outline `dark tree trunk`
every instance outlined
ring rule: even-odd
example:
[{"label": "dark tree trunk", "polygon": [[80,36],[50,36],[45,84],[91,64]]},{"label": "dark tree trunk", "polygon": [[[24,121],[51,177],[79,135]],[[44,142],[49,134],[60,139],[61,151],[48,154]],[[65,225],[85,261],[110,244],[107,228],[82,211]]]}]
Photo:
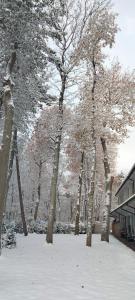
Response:
[{"label": "dark tree trunk", "polygon": [[95,183],[95,175],[93,170],[91,178],[91,183],[89,195],[88,204],[88,212],[87,227],[87,231],[86,246],[87,246],[91,247],[92,243],[92,233],[93,217],[93,207],[94,199]]},{"label": "dark tree trunk", "polygon": [[75,235],[79,235],[79,230],[80,214],[80,207],[81,203],[82,187],[82,181],[83,171],[84,155],[84,151],[82,151],[81,153],[81,157],[80,172],[79,178],[78,191],[78,196],[76,208],[75,224]]},{"label": "dark tree trunk", "polygon": [[74,201],[71,195],[70,204],[70,220],[71,224],[73,221],[74,211],[74,206],[73,208],[74,204]]},{"label": "dark tree trunk", "polygon": [[38,183],[38,189],[37,190],[38,198],[36,202],[35,210],[34,215],[34,221],[38,220],[37,219],[39,206],[41,197],[41,179],[42,167],[42,163],[41,158],[39,164],[39,168]]},{"label": "dark tree trunk", "polygon": [[15,129],[15,148],[16,164],[17,180],[18,185],[19,199],[20,204],[21,216],[23,228],[24,235],[27,236],[28,234],[27,226],[26,222],[24,209],[23,198],[21,184],[20,172],[19,163],[18,147],[17,142],[17,129]]},{"label": "dark tree trunk", "polygon": [[86,175],[84,171],[84,220],[86,225],[87,217],[87,213],[88,199],[88,191],[87,184]]},{"label": "dark tree trunk", "polygon": [[57,193],[58,207],[58,220],[60,223],[61,219],[61,204],[60,197],[59,190],[58,188]]}]

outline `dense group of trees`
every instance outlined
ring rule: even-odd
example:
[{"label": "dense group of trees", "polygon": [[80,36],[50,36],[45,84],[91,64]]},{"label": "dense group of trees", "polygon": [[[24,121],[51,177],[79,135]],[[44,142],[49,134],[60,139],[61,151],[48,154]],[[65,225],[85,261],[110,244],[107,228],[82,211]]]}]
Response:
[{"label": "dense group of trees", "polygon": [[75,235],[79,234],[79,226],[82,221],[86,226],[87,236],[86,245],[91,247],[93,225],[95,221],[102,221],[101,241],[109,241],[109,216],[111,205],[113,186],[117,183],[115,166],[117,153],[117,144],[123,141],[127,134],[128,125],[134,126],[135,115],[134,106],[134,94],[135,81],[134,72],[124,72],[118,62],[114,62],[107,67],[106,61],[105,48],[113,47],[118,29],[116,15],[109,0],[53,0],[49,1],[17,0],[12,1],[6,0],[0,2],[0,34],[1,38],[0,61],[0,194],[0,233],[4,217],[6,222],[12,220],[18,221],[21,215],[24,234],[28,235],[27,224],[39,220],[47,221],[47,227],[46,242],[53,243],[53,232],[56,221],[75,223]]}]

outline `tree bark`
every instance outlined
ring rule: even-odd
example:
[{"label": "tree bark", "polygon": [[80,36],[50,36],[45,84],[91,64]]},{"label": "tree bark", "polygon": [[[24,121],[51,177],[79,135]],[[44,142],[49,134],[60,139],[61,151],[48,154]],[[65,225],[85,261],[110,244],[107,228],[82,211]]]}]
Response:
[{"label": "tree bark", "polygon": [[8,169],[7,184],[7,188],[5,198],[5,206],[4,210],[6,211],[6,204],[7,198],[9,187],[10,180],[12,175],[13,167],[14,158],[15,150],[15,131],[14,129],[13,135],[11,149],[10,154],[9,165]]},{"label": "tree bark", "polygon": [[93,217],[93,209],[94,199],[95,183],[95,161],[93,165],[93,170],[91,172],[91,178],[90,187],[90,191],[88,195],[88,210],[87,215],[88,213],[87,226],[87,231],[86,246],[87,246],[91,247],[92,243],[92,233]]},{"label": "tree bark", "polygon": [[93,55],[93,59],[92,63],[93,69],[93,82],[91,94],[92,96],[92,118],[91,131],[92,149],[91,153],[92,155],[91,175],[90,180],[90,190],[88,194],[88,214],[87,227],[87,231],[86,246],[87,246],[91,247],[92,243],[92,235],[93,209],[94,199],[95,185],[95,181],[96,163],[96,144],[95,125],[95,109],[96,111],[95,102],[95,97],[96,79],[96,67],[94,59],[94,53]]},{"label": "tree bark", "polygon": [[87,213],[88,199],[88,190],[87,185],[86,172],[84,172],[84,219],[85,225],[86,227],[87,217]]},{"label": "tree bark", "polygon": [[82,151],[81,153],[81,157],[80,172],[79,178],[78,191],[78,197],[76,207],[75,225],[75,235],[79,235],[79,230],[80,214],[80,206],[81,202],[82,188],[82,180],[83,172],[84,156],[84,151]]},{"label": "tree bark", "polygon": [[73,209],[74,203],[72,196],[71,195],[70,202],[70,223],[73,223],[73,215],[74,207]]},{"label": "tree bark", "polygon": [[108,160],[107,149],[106,142],[105,138],[101,137],[101,141],[103,152],[104,157],[104,161],[105,179],[105,204],[103,212],[102,230],[101,235],[101,241],[104,241],[109,242],[110,220],[110,213],[111,205],[112,191],[113,179],[115,179],[111,176],[110,167]]},{"label": "tree bark", "polygon": [[40,158],[39,166],[39,170],[38,183],[38,192],[37,190],[38,194],[38,198],[36,202],[35,210],[34,215],[34,221],[38,220],[37,219],[38,212],[39,206],[41,195],[41,178],[42,166],[42,162]]},{"label": "tree bark", "polygon": [[9,164],[9,168],[7,182],[7,194],[8,192],[10,179],[11,179],[13,168],[14,157],[15,151],[15,131],[14,129],[13,134],[12,143],[10,157]]},{"label": "tree bark", "polygon": [[61,222],[61,203],[60,198],[59,189],[57,189],[57,194],[58,208],[58,221]]},{"label": "tree bark", "polygon": [[12,51],[11,57],[8,63],[7,68],[6,75],[4,79],[4,91],[3,100],[5,115],[4,128],[3,132],[2,143],[0,147],[0,253],[1,251],[1,231],[2,227],[3,215],[5,207],[5,201],[6,197],[7,185],[8,169],[11,143],[12,135],[13,118],[14,114],[14,107],[13,103],[12,94],[13,83],[11,79],[11,75],[16,59],[16,51]]},{"label": "tree bark", "polygon": [[22,194],[21,181],[20,174],[19,159],[18,151],[17,138],[17,129],[15,129],[15,150],[16,164],[17,180],[18,185],[19,199],[20,204],[21,216],[23,228],[24,235],[27,236],[28,234],[27,226],[26,222],[24,209],[23,198]]},{"label": "tree bark", "polygon": [[59,166],[60,148],[62,135],[63,123],[63,105],[65,89],[66,81],[66,75],[61,75],[62,83],[61,91],[59,99],[59,110],[58,114],[57,131],[56,139],[55,144],[55,148],[53,166],[53,172],[51,180],[50,199],[50,206],[48,220],[48,225],[46,239],[47,243],[53,243],[53,233],[54,223],[56,219],[56,202],[57,188],[58,174],[59,170]]}]

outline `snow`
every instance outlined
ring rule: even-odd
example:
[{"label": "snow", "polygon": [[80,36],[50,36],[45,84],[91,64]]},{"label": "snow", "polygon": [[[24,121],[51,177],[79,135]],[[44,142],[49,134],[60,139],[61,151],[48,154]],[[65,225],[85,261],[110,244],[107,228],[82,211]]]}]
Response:
[{"label": "snow", "polygon": [[78,237],[71,235],[54,235],[54,245],[46,244],[44,235],[31,234],[29,237],[17,236],[17,249],[4,249],[0,261],[0,272],[1,276],[0,283],[0,300],[60,300],[126,300],[128,299],[133,300],[135,297],[135,286],[134,282],[135,274],[135,253],[114,238],[110,236],[110,243],[100,242],[100,235],[94,235],[92,248],[86,247],[85,242],[86,236],[82,235]]}]

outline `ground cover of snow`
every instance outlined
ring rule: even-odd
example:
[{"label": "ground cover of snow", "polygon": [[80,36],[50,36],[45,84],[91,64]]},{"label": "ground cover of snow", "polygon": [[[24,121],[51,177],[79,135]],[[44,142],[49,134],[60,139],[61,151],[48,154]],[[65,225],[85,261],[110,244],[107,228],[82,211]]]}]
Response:
[{"label": "ground cover of snow", "polygon": [[92,248],[85,247],[85,234],[78,237],[71,235],[54,235],[54,245],[47,245],[45,241],[45,235],[30,234],[29,237],[17,236],[17,249],[4,249],[0,261],[0,300],[122,300],[135,299],[135,253],[124,245],[111,236],[110,243],[100,242],[100,235],[93,235],[93,244]]}]

